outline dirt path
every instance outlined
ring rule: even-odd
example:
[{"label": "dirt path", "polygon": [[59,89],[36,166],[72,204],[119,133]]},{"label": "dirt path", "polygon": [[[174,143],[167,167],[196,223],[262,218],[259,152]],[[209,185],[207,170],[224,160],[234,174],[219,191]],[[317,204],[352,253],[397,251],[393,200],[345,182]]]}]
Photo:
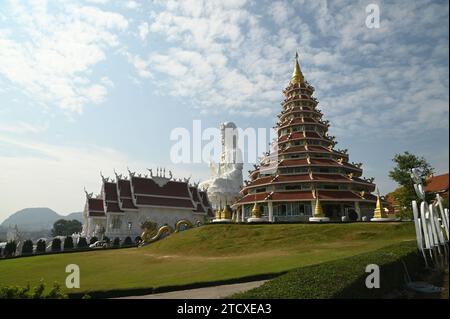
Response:
[{"label": "dirt path", "polygon": [[269,280],[263,280],[259,281],[256,281],[244,283],[232,284],[201,288],[184,290],[175,291],[171,292],[138,296],[133,296],[118,298],[121,299],[219,299],[224,298],[238,292],[243,292],[260,286]]}]

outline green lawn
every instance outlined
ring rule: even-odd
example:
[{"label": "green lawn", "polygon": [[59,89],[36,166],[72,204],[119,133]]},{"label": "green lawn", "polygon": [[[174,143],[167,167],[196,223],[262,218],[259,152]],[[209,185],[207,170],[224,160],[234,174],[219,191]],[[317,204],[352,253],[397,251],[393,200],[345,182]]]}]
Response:
[{"label": "green lawn", "polygon": [[64,286],[66,274],[65,267],[69,264],[76,264],[80,266],[81,276],[81,288],[66,290],[67,293],[157,287],[234,279],[242,277],[272,273],[277,273],[300,267],[343,258],[378,249],[395,243],[415,239],[413,223],[353,223],[349,224],[286,224],[264,225],[209,225],[174,234],[147,247],[38,256],[5,260],[0,260],[0,285],[35,285],[41,278],[50,284],[56,280]]}]

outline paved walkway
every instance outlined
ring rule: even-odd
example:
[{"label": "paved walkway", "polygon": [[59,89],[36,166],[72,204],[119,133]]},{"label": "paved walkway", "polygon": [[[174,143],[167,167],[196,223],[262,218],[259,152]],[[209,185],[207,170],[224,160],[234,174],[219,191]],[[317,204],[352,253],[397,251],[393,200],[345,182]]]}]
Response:
[{"label": "paved walkway", "polygon": [[256,281],[243,283],[224,285],[210,287],[182,290],[164,293],[153,294],[138,296],[133,296],[123,297],[119,299],[219,299],[224,298],[238,292],[243,292],[260,286],[269,280],[262,280],[260,281]]}]

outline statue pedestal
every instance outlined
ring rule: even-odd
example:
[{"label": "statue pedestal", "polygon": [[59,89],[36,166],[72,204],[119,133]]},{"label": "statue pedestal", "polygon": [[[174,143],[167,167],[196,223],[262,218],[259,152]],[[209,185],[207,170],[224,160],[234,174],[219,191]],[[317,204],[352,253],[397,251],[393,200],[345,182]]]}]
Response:
[{"label": "statue pedestal", "polygon": [[232,220],[230,219],[213,219],[212,222],[215,223],[232,223]]},{"label": "statue pedestal", "polygon": [[396,220],[395,218],[389,217],[381,217],[377,218],[371,218],[370,221],[373,222],[391,222]]},{"label": "statue pedestal", "polygon": [[330,218],[328,217],[310,217],[309,220],[311,222],[326,222],[330,221]]},{"label": "statue pedestal", "polygon": [[267,222],[267,220],[265,218],[251,217],[247,219],[247,222],[250,223],[254,223]]}]

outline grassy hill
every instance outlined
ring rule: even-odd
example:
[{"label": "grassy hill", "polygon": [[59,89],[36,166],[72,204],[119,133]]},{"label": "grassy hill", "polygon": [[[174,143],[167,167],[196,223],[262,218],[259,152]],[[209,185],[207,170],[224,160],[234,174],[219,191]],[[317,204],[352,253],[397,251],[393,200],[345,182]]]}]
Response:
[{"label": "grassy hill", "polygon": [[66,275],[65,268],[67,264],[76,264],[80,266],[81,278],[81,289],[65,290],[70,293],[77,292],[101,291],[148,288],[226,280],[258,275],[283,272],[291,269],[339,259],[378,249],[396,243],[415,239],[413,223],[388,223],[384,224],[364,223],[353,223],[349,224],[287,224],[265,225],[209,225],[174,234],[147,247],[38,256],[0,261],[0,285],[17,285],[36,284],[41,278],[49,283],[57,281],[64,285]]}]

